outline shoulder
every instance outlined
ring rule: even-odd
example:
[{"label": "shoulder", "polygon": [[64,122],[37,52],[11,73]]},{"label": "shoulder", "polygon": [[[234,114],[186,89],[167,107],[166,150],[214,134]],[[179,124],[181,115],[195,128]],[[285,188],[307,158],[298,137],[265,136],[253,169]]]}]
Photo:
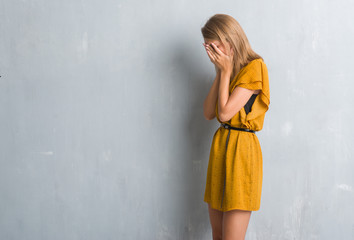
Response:
[{"label": "shoulder", "polygon": [[262,66],[265,65],[265,64],[261,58],[259,58],[251,61],[242,68],[240,72],[240,77],[244,76],[245,75],[255,75],[260,74],[262,70]]},{"label": "shoulder", "polygon": [[249,69],[258,69],[263,65],[265,64],[264,61],[260,58],[256,59],[255,59],[251,61],[247,64],[246,65],[244,68],[248,70]]},{"label": "shoulder", "polygon": [[[260,58],[258,58],[249,62],[243,67],[241,69],[236,75],[231,82],[237,85],[238,84],[245,82],[253,81],[251,80],[254,79],[262,79],[264,69],[266,69],[264,61]],[[232,83],[231,86],[229,87],[234,87]]]}]

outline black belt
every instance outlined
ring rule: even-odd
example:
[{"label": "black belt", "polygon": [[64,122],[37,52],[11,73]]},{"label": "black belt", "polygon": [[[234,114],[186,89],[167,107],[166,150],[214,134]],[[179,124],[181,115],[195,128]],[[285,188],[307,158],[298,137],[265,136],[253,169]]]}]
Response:
[{"label": "black belt", "polygon": [[227,129],[231,129],[243,131],[255,133],[256,131],[250,129],[240,128],[235,127],[231,126],[230,125],[225,123],[221,123],[221,126]]}]

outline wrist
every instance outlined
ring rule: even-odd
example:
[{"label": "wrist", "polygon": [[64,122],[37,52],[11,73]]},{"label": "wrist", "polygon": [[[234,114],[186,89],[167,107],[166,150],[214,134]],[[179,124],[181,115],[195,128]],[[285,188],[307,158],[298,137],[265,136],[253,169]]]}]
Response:
[{"label": "wrist", "polygon": [[231,71],[227,69],[224,69],[220,71],[220,75],[225,76],[231,76]]}]

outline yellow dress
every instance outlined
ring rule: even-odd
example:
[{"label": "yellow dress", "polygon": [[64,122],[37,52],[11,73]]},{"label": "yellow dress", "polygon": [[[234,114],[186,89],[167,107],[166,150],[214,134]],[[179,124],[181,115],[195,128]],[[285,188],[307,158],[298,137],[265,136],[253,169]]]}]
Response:
[{"label": "yellow dress", "polygon": [[[220,126],[214,134],[211,146],[208,165],[204,198],[205,202],[210,203],[211,207],[224,212],[229,210],[238,209],[252,211],[256,211],[260,209],[262,188],[263,166],[262,152],[256,133],[248,132],[225,128]],[[230,83],[229,90],[230,95],[236,86],[254,90],[261,89],[254,101],[250,112],[246,113],[244,107],[228,121],[223,122],[235,127],[252,129],[259,132],[263,127],[264,117],[269,107],[270,101],[269,83],[267,67],[262,59],[255,59],[244,66]],[[218,113],[218,100],[215,111],[217,120],[221,123]]]}]

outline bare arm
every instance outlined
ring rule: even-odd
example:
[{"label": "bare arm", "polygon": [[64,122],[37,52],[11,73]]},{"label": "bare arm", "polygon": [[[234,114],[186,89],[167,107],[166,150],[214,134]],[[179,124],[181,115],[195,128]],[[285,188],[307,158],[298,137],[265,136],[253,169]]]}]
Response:
[{"label": "bare arm", "polygon": [[261,90],[252,90],[241,87],[236,87],[233,91],[229,97],[229,85],[230,73],[223,71],[221,74],[219,90],[218,107],[219,118],[223,122],[230,120],[234,115],[242,109],[250,98],[254,93],[257,93]]},{"label": "bare arm", "polygon": [[213,83],[205,100],[204,101],[203,109],[204,113],[204,117],[208,120],[211,120],[215,118],[215,108],[217,101],[218,92],[220,79],[221,74],[220,70],[219,70],[215,67],[216,72],[216,76]]}]

